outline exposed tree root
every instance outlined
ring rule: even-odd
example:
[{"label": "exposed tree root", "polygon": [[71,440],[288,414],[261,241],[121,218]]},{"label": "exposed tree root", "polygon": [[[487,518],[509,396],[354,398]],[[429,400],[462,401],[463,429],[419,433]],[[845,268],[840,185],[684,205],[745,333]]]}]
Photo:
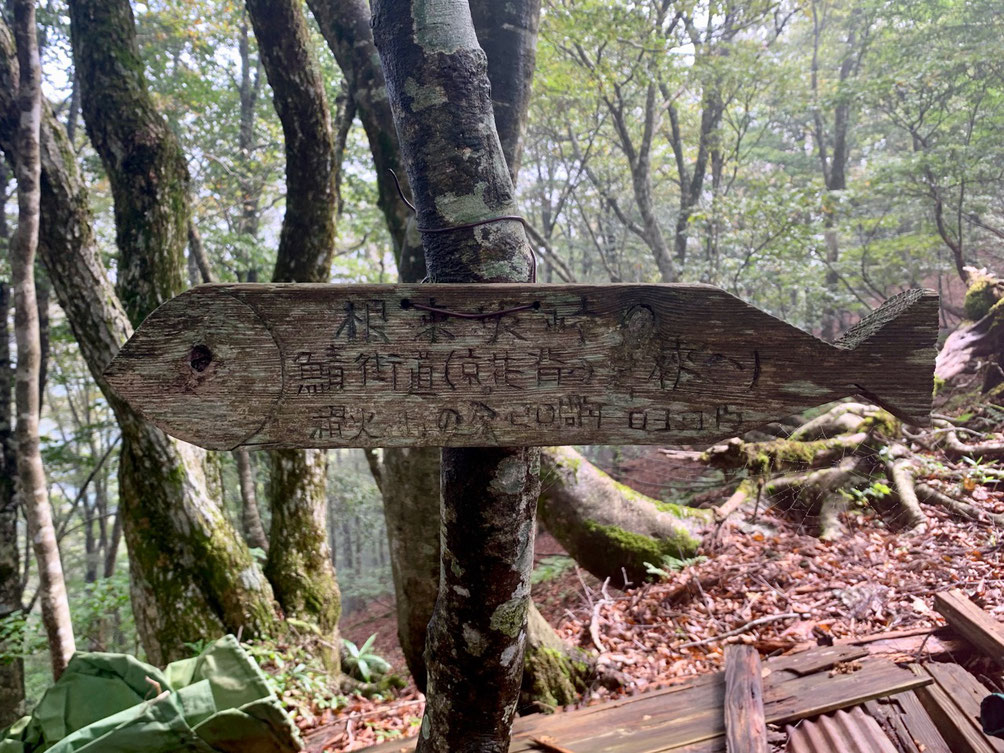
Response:
[{"label": "exposed tree root", "polygon": [[[744,473],[732,495],[715,511],[717,539],[738,510],[750,507],[754,499],[785,509],[797,510],[803,519],[814,518],[820,538],[833,539],[843,534],[841,518],[851,501],[871,504],[891,526],[916,535],[926,530],[929,522],[922,506],[934,504],[958,516],[995,525],[1004,525],[1004,516],[988,512],[931,486],[926,480],[935,477],[957,482],[973,472],[970,467],[939,464],[933,472],[930,463],[924,463],[914,450],[942,447],[948,459],[974,458],[1004,458],[1004,443],[992,441],[966,443],[959,439],[959,434],[985,435],[944,420],[936,420],[936,428],[925,431],[904,428],[883,410],[860,403],[842,403],[793,430],[788,438],[749,442],[737,437],[714,446],[700,456],[701,463],[730,472]],[[986,468],[984,476],[993,481],[1004,473]]]},{"label": "exposed tree root", "polygon": [[972,444],[968,444],[961,441],[958,436],[960,429],[953,424],[943,420],[935,420],[934,425],[944,430],[941,434],[945,455],[953,459],[960,459],[965,456],[974,459],[999,459],[1004,458],[1004,442],[996,441],[988,441]]}]

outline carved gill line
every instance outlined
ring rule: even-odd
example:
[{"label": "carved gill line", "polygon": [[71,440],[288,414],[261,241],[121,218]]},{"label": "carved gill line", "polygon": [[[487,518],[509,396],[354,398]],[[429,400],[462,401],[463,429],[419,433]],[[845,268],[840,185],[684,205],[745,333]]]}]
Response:
[{"label": "carved gill line", "polygon": [[224,294],[251,310],[265,328],[276,347],[279,355],[280,371],[280,385],[279,392],[265,416],[257,427],[227,451],[232,451],[242,446],[249,444],[249,441],[262,431],[264,427],[274,420],[285,397],[286,377],[286,359],[284,350],[272,326],[257,306],[235,294],[230,288],[223,289]]}]

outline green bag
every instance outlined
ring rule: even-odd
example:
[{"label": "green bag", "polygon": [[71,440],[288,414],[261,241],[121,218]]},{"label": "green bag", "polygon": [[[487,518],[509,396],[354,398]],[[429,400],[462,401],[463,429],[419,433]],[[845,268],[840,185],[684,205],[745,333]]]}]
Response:
[{"label": "green bag", "polygon": [[264,674],[233,637],[228,635],[208,647],[200,656],[169,664],[163,672],[126,654],[76,653],[58,681],[47,691],[31,715],[18,721],[0,735],[0,753],[170,753],[294,753],[303,747],[297,730],[268,686]]}]

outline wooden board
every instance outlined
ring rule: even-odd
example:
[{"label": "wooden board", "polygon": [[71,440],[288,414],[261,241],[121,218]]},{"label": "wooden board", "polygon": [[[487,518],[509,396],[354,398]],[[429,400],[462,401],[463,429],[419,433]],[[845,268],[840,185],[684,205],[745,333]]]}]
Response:
[{"label": "wooden board", "polygon": [[[973,709],[968,690],[953,683],[948,675],[940,675],[939,682],[917,689],[916,694],[920,701],[953,753],[999,753],[1004,747],[1004,741],[987,737],[979,727],[978,717],[979,711],[978,704]],[[913,664],[910,669],[920,676],[927,674],[924,668]]]},{"label": "wooden board", "polygon": [[909,753],[953,753],[950,749],[913,691],[903,693],[887,698],[867,702],[864,707],[872,717],[879,721],[904,752]]},{"label": "wooden board", "polygon": [[758,425],[848,395],[861,394],[915,423],[925,423],[931,402],[938,304],[935,293],[917,290],[898,295],[832,345],[785,323],[716,288],[699,285],[392,285],[222,284],[197,287],[163,305],[142,324],[104,374],[117,393],[169,434],[213,450],[238,447],[529,446],[560,444],[701,444],[744,432]]},{"label": "wooden board", "polygon": [[1004,625],[985,612],[970,600],[957,588],[935,595],[935,609],[944,616],[950,626],[973,645],[1004,667]]},{"label": "wooden board", "polygon": [[742,644],[731,644],[725,647],[725,677],[726,689],[724,709],[727,753],[767,753],[768,748],[763,696],[760,655],[754,647]]},{"label": "wooden board", "polygon": [[[554,738],[562,746],[579,753],[700,753],[725,750],[725,716],[723,708],[726,690],[724,673],[720,672],[697,679],[691,684],[552,715],[534,715],[516,719],[509,753],[528,753],[534,749],[530,743],[531,738],[543,735]],[[857,705],[872,699],[904,692],[932,682],[929,676],[919,676],[885,661],[864,661],[861,671],[831,676],[824,672],[809,676],[787,679],[780,672],[764,677],[764,715],[767,723],[780,724]],[[380,753],[414,749],[414,739],[386,743],[366,750]]]}]

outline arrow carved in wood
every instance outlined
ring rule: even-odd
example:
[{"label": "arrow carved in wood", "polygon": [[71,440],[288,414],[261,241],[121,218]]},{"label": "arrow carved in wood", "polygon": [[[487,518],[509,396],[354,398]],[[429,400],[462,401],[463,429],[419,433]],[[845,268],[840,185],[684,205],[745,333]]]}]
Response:
[{"label": "arrow carved in wood", "polygon": [[240,447],[523,446],[561,444],[704,444],[824,403],[857,393],[913,424],[926,423],[931,404],[939,300],[931,291],[913,290],[895,296],[832,345],[779,320],[714,287],[699,285],[457,285],[216,284],[197,287],[164,304],[149,316],[108,367],[105,376],[117,393],[168,434],[213,450]]}]

